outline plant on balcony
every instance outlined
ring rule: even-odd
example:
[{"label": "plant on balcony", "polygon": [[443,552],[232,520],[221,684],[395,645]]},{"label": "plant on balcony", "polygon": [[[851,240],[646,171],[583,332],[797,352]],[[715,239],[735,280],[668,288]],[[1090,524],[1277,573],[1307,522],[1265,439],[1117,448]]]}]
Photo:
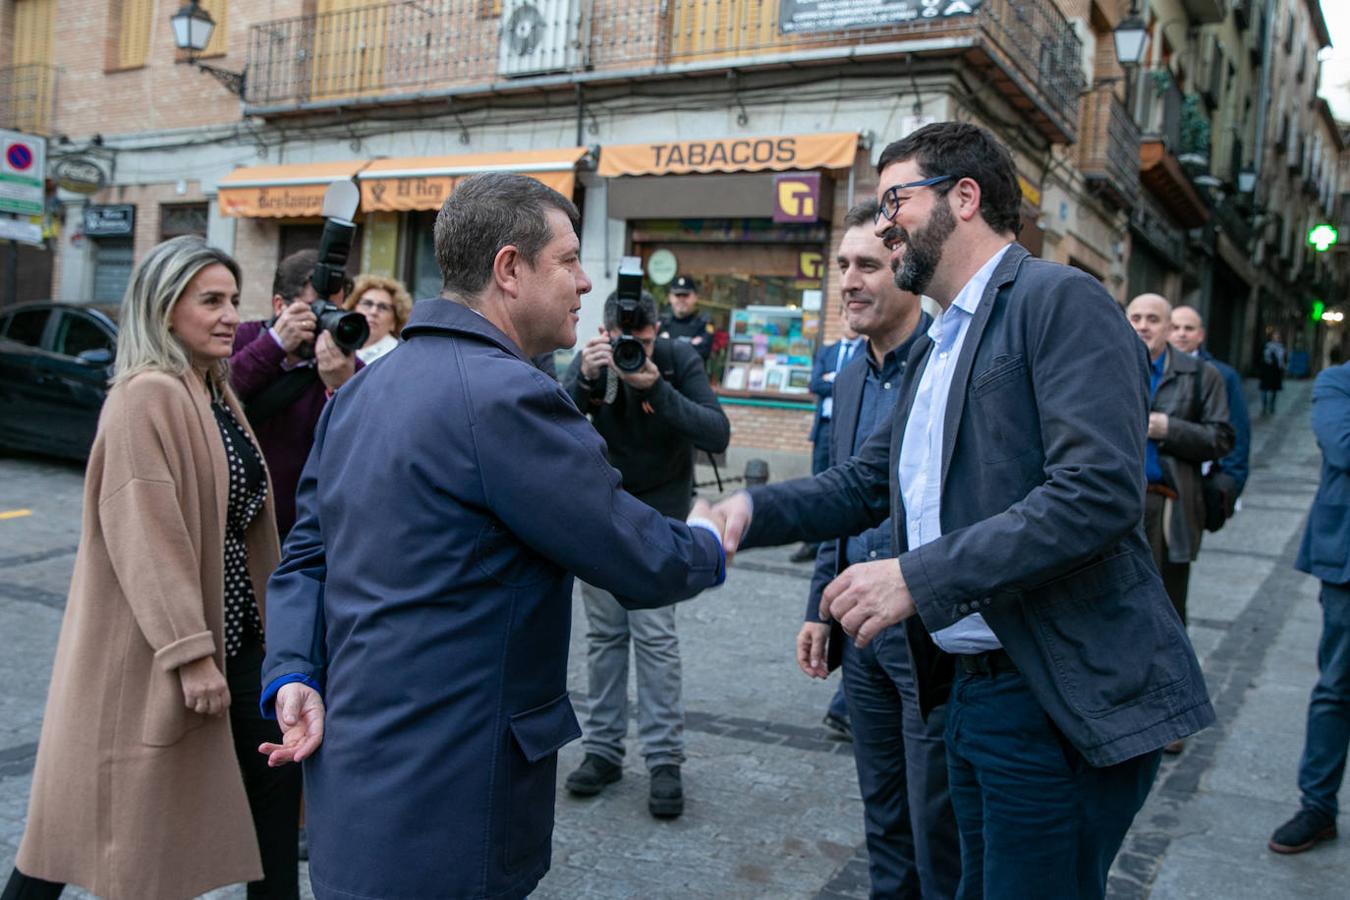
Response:
[{"label": "plant on balcony", "polygon": [[1181,115],[1181,154],[1196,154],[1208,158],[1210,154],[1211,126],[1203,108],[1201,98],[1195,94],[1188,94],[1183,99]]},{"label": "plant on balcony", "polygon": [[1172,76],[1170,71],[1166,69],[1158,69],[1147,73],[1149,79],[1152,83],[1154,94],[1158,97],[1162,97],[1172,82]]}]

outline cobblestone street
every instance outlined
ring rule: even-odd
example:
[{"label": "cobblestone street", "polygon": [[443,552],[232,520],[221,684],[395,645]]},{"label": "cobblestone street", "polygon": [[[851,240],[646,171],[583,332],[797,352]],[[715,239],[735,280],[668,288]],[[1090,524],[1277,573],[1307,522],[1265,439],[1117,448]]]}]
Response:
[{"label": "cobblestone street", "polygon": [[[623,780],[598,798],[580,802],[559,789],[552,870],[534,895],[539,898],[860,898],[868,896],[860,803],[849,745],[829,740],[819,724],[835,682],[810,682],[798,672],[792,657],[810,567],[790,563],[784,548],[746,553],[736,561],[725,586],[679,607],[689,756],[684,772],[688,806],[680,820],[659,823],[646,813],[647,777],[632,737]],[[1219,725],[1190,741],[1181,757],[1169,758],[1117,861],[1110,888],[1117,898],[1339,898],[1350,883],[1350,842],[1334,842],[1297,857],[1278,857],[1264,846],[1271,830],[1297,809],[1296,770],[1320,624],[1315,581],[1290,567],[1317,479],[1318,452],[1308,426],[1308,382],[1290,382],[1276,417],[1254,420],[1253,470],[1240,514],[1219,533],[1208,535],[1191,579],[1191,630],[1219,716]],[[0,869],[7,874],[21,835],[48,677],[80,529],[81,468],[20,456],[0,458],[0,513],[20,511],[0,521],[0,848]],[[585,625],[580,602],[574,604],[570,683],[579,709],[584,695]],[[578,742],[561,752],[558,781],[582,759]],[[212,896],[243,897],[242,889],[232,887]]]}]

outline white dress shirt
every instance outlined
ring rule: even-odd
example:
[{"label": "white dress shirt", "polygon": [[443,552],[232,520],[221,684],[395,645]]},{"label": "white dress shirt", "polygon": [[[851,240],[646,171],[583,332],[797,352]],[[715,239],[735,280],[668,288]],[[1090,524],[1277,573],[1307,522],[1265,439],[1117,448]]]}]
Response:
[{"label": "white dress shirt", "polygon": [[[898,467],[901,494],[905,507],[908,549],[913,550],[941,536],[942,455],[945,417],[952,379],[968,329],[996,267],[1007,251],[1005,247],[993,255],[964,286],[949,307],[934,320],[927,333],[934,343],[917,389],[905,429]],[[944,651],[959,654],[975,654],[1003,646],[979,613],[974,613],[933,634],[932,639]]]}]

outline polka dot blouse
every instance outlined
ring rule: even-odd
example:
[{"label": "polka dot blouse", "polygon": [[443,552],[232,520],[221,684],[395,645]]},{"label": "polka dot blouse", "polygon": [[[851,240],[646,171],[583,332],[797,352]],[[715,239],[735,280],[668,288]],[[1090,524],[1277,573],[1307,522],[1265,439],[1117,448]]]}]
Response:
[{"label": "polka dot blouse", "polygon": [[262,510],[266,498],[267,484],[261,457],[257,448],[226,405],[218,400],[212,406],[226,451],[230,474],[224,554],[225,649],[227,658],[236,656],[245,646],[262,642],[262,627],[254,592],[247,568],[246,528]]}]

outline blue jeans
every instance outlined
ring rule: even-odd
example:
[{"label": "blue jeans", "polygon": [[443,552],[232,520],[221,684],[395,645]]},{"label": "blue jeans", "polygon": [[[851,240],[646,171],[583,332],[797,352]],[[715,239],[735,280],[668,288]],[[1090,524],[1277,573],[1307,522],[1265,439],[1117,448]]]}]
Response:
[{"label": "blue jeans", "polygon": [[948,791],[944,732],[946,706],[933,710],[926,722],[922,719],[903,625],[882,630],[868,647],[859,649],[846,642],[843,657],[843,685],[847,693],[853,731],[853,746],[862,797],[872,897],[950,899],[956,895],[961,873],[959,837]]},{"label": "blue jeans", "polygon": [[1323,628],[1318,649],[1319,680],[1313,690],[1308,711],[1305,747],[1299,770],[1299,783],[1303,807],[1333,816],[1338,812],[1337,795],[1341,786],[1347,759],[1347,748],[1350,743],[1350,584],[1338,585],[1323,582],[1320,597],[1323,613]]},{"label": "blue jeans", "polygon": [[1052,723],[1017,672],[999,672],[992,675],[967,675],[958,669],[948,710],[946,731],[949,789],[961,836],[962,877],[959,897],[998,900],[1005,898],[1104,898],[1109,867],[1150,789],[1159,766],[1161,749],[1109,767],[1092,768]]}]

